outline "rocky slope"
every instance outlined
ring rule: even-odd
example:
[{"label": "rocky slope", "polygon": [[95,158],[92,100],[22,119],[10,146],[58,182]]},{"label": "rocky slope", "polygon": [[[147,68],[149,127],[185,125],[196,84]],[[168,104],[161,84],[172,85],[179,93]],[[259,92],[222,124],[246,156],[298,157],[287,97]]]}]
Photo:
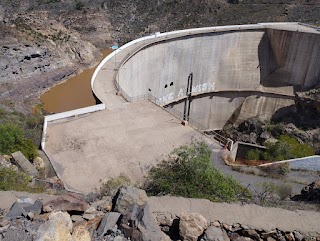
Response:
[{"label": "rocky slope", "polygon": [[265,0],[261,1],[249,0],[242,1],[210,0],[199,1],[195,0],[159,0],[152,4],[144,0],[12,0],[2,0],[0,6],[0,106],[18,109],[26,111],[30,110],[30,106],[36,103],[41,92],[71,75],[98,61],[98,49],[106,48],[116,43],[121,45],[132,39],[158,31],[167,31],[186,28],[218,25],[251,23],[271,21],[299,21],[319,24],[320,5],[318,0],[278,0]]},{"label": "rocky slope", "polygon": [[[271,209],[254,206],[243,206],[235,204],[215,204],[206,200],[171,197],[147,197],[145,191],[132,187],[122,187],[114,197],[106,196],[98,198],[92,194],[84,197],[73,193],[69,193],[56,197],[52,196],[50,201],[46,196],[46,202],[26,197],[20,197],[12,205],[9,211],[5,209],[0,209],[0,240],[9,241],[23,240],[52,241],[64,240],[85,241],[95,240],[120,241],[130,240],[137,241],[163,241],[167,240],[212,241],[305,241],[316,241],[320,240],[319,228],[316,223],[320,213],[302,211],[294,212],[278,209]],[[282,227],[277,228],[270,218],[282,216],[274,222]],[[232,212],[227,209],[222,210],[217,206],[228,206],[232,207]],[[242,216],[251,216],[256,220],[247,220]],[[207,215],[192,212],[194,208]],[[244,219],[244,223],[238,223],[234,220]],[[208,213],[204,212],[211,204],[211,208]],[[242,208],[247,211],[241,212]]]}]

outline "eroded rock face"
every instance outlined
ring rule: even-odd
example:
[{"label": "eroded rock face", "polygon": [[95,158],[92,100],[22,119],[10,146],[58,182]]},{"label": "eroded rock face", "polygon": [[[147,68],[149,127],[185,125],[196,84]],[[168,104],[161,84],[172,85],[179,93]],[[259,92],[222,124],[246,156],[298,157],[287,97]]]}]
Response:
[{"label": "eroded rock face", "polygon": [[197,213],[184,213],[180,215],[179,231],[180,235],[183,239],[184,240],[193,241],[197,241],[199,236],[202,235],[202,234],[207,227],[208,226],[207,221],[203,216]]},{"label": "eroded rock face", "polygon": [[23,102],[34,100],[46,89],[87,67],[96,63],[100,54],[97,48],[91,43],[81,38],[80,34],[65,27],[63,23],[56,19],[46,11],[37,11],[19,12],[21,6],[17,6],[13,13],[6,12],[6,23],[0,22],[0,31],[6,34],[0,36],[0,98],[9,101],[13,101],[17,107],[28,104]]}]

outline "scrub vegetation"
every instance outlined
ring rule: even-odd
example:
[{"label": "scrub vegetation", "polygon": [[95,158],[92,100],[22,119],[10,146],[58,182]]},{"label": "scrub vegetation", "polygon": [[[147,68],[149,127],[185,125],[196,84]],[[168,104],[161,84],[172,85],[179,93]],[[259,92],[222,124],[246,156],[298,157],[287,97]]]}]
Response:
[{"label": "scrub vegetation", "polygon": [[45,191],[45,189],[43,185],[32,185],[31,180],[32,182],[32,177],[23,172],[10,168],[2,167],[0,164],[0,190],[3,191],[15,190],[16,191],[23,191],[27,192],[40,193]]},{"label": "scrub vegetation", "polygon": [[303,157],[310,156],[314,154],[313,148],[306,144],[301,144],[294,138],[287,135],[281,135],[276,143],[266,142],[266,151],[256,149],[254,150],[250,150],[247,154],[246,158],[250,160],[258,160],[277,161],[286,160],[290,159]]},{"label": "scrub vegetation", "polygon": [[211,152],[207,145],[203,142],[195,141],[188,146],[182,146],[174,150],[171,154],[168,159],[164,160],[159,164],[151,169],[148,175],[144,188],[149,195],[174,195],[193,198],[205,198],[214,201],[234,201],[243,198],[249,197],[250,193],[237,181],[230,176],[226,176],[212,166],[210,159]]},{"label": "scrub vegetation", "polygon": [[38,114],[30,114],[26,115],[18,112],[10,112],[0,109],[0,154],[10,154],[16,151],[20,151],[30,160],[34,159],[37,155],[36,148],[40,145],[41,139],[42,127],[43,119],[42,115]]}]

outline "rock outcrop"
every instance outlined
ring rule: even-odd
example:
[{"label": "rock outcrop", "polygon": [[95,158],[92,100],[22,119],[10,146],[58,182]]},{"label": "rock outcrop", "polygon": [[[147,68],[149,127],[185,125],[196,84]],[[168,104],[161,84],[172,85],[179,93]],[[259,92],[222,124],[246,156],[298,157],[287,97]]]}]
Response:
[{"label": "rock outcrop", "polygon": [[306,201],[320,203],[320,180],[318,180],[316,181],[311,183],[305,187],[301,190],[301,194],[297,195],[292,198],[293,200],[302,201]]}]

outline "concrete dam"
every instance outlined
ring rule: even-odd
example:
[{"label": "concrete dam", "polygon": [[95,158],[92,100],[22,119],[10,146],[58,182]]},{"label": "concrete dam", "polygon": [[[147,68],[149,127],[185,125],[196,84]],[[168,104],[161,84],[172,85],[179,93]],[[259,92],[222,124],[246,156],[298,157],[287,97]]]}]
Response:
[{"label": "concrete dam", "polygon": [[[188,116],[209,129],[221,129],[231,117],[236,115],[235,121],[240,121],[249,117],[270,118],[274,112],[280,108],[294,104],[294,91],[307,90],[320,84],[320,32],[310,32],[290,31],[283,29],[273,29],[272,25],[261,29],[239,29],[193,34],[147,43],[124,60],[120,67],[117,77],[117,83],[126,96],[137,99],[141,96],[148,93],[157,98],[162,103],[183,113],[186,105],[186,98],[190,103]],[[186,90],[190,84],[190,90]]]},{"label": "concrete dam", "polygon": [[[218,130],[223,128],[226,123],[237,123],[250,117],[270,118],[278,109],[295,104],[295,93],[313,88],[320,85],[320,32],[317,28],[297,23],[261,23],[263,24],[228,26],[190,29],[165,33],[159,33],[134,40],[121,47],[108,56],[100,63],[92,77],[91,86],[95,95],[102,103],[97,105],[45,117],[42,147],[48,156],[56,172],[68,190],[86,193],[100,187],[101,183],[122,174],[126,175],[135,183],[141,183],[151,166],[156,164],[175,147],[185,144],[193,138],[207,138],[192,127],[201,126],[200,130]],[[218,152],[221,147],[212,140],[208,140]],[[189,121],[190,125],[182,126],[181,119]],[[174,113],[177,118],[171,115],[167,111]]]}]

